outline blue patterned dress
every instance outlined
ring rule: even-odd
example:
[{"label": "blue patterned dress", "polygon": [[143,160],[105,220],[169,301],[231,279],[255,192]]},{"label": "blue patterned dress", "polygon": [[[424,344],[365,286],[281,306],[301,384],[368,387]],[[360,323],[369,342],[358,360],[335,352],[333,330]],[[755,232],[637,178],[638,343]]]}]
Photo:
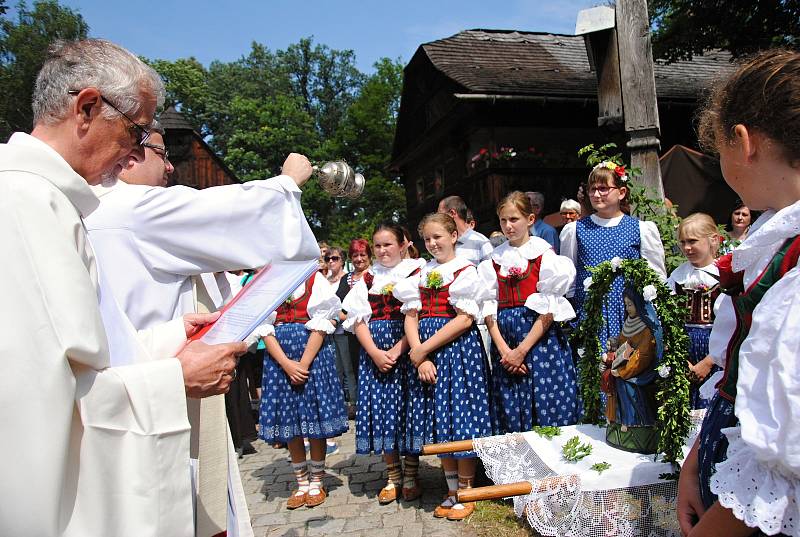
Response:
[{"label": "blue patterned dress", "polygon": [[[421,382],[414,366],[407,368],[407,404],[404,447],[407,454],[419,454],[424,444],[464,440],[493,435],[493,411],[490,405],[488,379],[489,375],[488,360],[476,325],[474,323],[467,331],[455,340],[439,348],[429,356],[437,368],[437,382],[432,385]],[[442,266],[432,260],[423,270],[422,277],[413,277],[398,283],[394,290],[396,297],[419,312],[419,334],[421,342],[425,342],[457,315],[454,306],[476,318],[480,313],[476,298],[483,295],[482,286],[474,266],[466,260],[458,257]],[[445,275],[445,282],[453,275],[452,282],[438,289],[423,287],[427,273],[434,269]],[[462,452],[452,455],[459,458],[475,456],[475,452]]]},{"label": "blue patterned dress", "polygon": [[[586,267],[592,267],[616,257],[623,259],[638,259],[642,257],[642,244],[640,228],[640,221],[627,215],[623,215],[617,226],[602,226],[595,222],[591,216],[582,218],[576,222],[577,259],[576,266],[575,304],[579,323],[586,317],[583,304],[587,294],[582,283],[592,275]],[[622,276],[618,276],[613,282],[611,288],[602,305],[602,315],[605,322],[598,335],[603,352],[605,352],[608,339],[617,337],[624,321],[625,313],[622,295],[624,284]],[[648,259],[652,265],[654,260],[663,268],[663,246],[659,260]]]},{"label": "blue patterned dress", "polygon": [[[259,425],[259,437],[268,442],[287,442],[295,437],[318,438],[329,438],[337,436],[347,431],[348,426],[342,388],[335,366],[335,349],[327,337],[311,365],[307,382],[300,386],[293,386],[283,370],[268,352],[264,352],[264,367]],[[270,334],[274,325],[274,335],[288,358],[297,361],[301,359],[309,338],[310,330],[333,331],[333,325],[327,320],[334,317],[341,307],[339,300],[326,280],[322,277],[316,278],[316,273],[289,298],[268,320],[264,335]]]},{"label": "blue patterned dress", "polygon": [[528,375],[509,374],[500,363],[501,358],[496,346],[492,345],[492,399],[496,417],[496,427],[499,433],[529,431],[534,426],[562,426],[575,424],[581,416],[575,368],[573,363],[571,349],[558,323],[574,318],[574,310],[563,296],[574,281],[575,269],[570,259],[555,254],[547,242],[537,237],[533,237],[518,248],[504,242],[495,249],[490,259],[482,263],[477,270],[488,291],[483,310],[484,317],[494,316],[503,339],[510,348],[516,348],[526,337],[540,314],[548,313],[553,315],[555,321],[525,357]]},{"label": "blue patterned dress", "polygon": [[[380,372],[371,357],[362,348],[360,353],[358,375],[359,395],[356,419],[356,450],[358,454],[402,452],[406,409],[406,385],[407,371],[410,366],[407,354],[401,355],[393,368],[386,373]],[[343,308],[347,313],[347,319],[344,324],[345,329],[352,331],[358,321],[367,321],[369,330],[374,343],[380,350],[389,350],[404,337],[404,314],[400,311],[402,303],[388,292],[397,281],[420,269],[424,262],[420,260],[403,260],[395,267],[387,268],[376,263],[350,291],[343,302]]]}]

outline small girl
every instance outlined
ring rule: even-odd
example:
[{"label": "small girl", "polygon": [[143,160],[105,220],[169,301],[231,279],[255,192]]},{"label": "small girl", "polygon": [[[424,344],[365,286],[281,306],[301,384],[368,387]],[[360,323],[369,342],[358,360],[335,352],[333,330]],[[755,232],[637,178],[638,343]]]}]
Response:
[{"label": "small girl", "polygon": [[[408,368],[407,383],[408,387],[405,436],[405,449],[410,454],[419,454],[423,444],[464,440],[491,435],[493,431],[488,392],[488,362],[475,322],[480,315],[479,298],[485,294],[475,266],[468,260],[454,255],[458,234],[454,220],[448,214],[429,214],[422,219],[418,229],[428,251],[435,259],[426,264],[420,273],[397,283],[392,293],[404,304],[406,338],[411,348],[409,355],[412,366]],[[434,516],[461,521],[474,511],[474,503],[458,503],[455,496],[458,489],[470,488],[475,477],[476,459],[473,451],[441,458],[449,493],[444,502],[435,509]]]},{"label": "small girl", "polygon": [[356,419],[356,450],[357,454],[383,453],[388,472],[388,482],[378,495],[379,503],[384,504],[397,500],[400,487],[404,500],[411,501],[419,497],[423,491],[416,481],[419,462],[419,455],[406,455],[405,468],[401,469],[400,459],[405,421],[405,389],[409,347],[404,332],[404,316],[401,310],[402,303],[391,294],[396,283],[419,271],[425,264],[424,260],[404,258],[407,246],[402,227],[392,223],[381,223],[374,229],[373,242],[376,261],[364,274],[344,299],[343,308],[348,314],[343,327],[355,334],[361,346],[360,361],[358,369],[359,397]]},{"label": "small girl", "polygon": [[[322,482],[325,472],[326,439],[338,436],[347,431],[348,427],[342,389],[335,366],[334,350],[330,343],[325,343],[325,335],[334,332],[334,323],[341,309],[341,302],[324,276],[317,272],[295,290],[285,302],[267,319],[267,323],[258,329],[266,346],[267,353],[264,358],[259,436],[268,443],[287,442],[298,488],[287,500],[287,509],[295,509],[303,505],[314,507],[324,502],[327,496]],[[309,438],[311,461],[307,466],[303,437]]]},{"label": "small girl", "polygon": [[579,418],[578,390],[571,350],[558,323],[575,317],[574,309],[563,296],[574,282],[575,268],[568,258],[555,254],[548,241],[529,235],[528,228],[536,221],[529,198],[518,190],[508,195],[496,206],[501,228],[508,241],[495,248],[490,259],[479,264],[478,271],[486,287],[488,298],[484,301],[483,314],[493,342],[492,392],[498,433],[529,431],[534,426],[561,426],[575,424]]},{"label": "small girl", "polygon": [[[561,234],[561,254],[571,259],[575,265],[577,271],[574,289],[574,304],[578,314],[578,323],[586,317],[583,305],[587,293],[591,275],[588,269],[612,258],[629,259],[644,258],[653,269],[666,281],[663,245],[655,223],[642,221],[629,216],[628,187],[628,177],[624,168],[611,162],[602,162],[595,167],[590,174],[584,191],[591,205],[590,215],[565,225]],[[621,329],[625,314],[622,296],[624,284],[621,275],[615,279],[602,307],[602,314],[605,321],[598,336],[604,353],[609,339],[616,338]]]},{"label": "small girl", "polygon": [[709,337],[714,319],[714,304],[720,293],[719,282],[719,272],[714,262],[719,245],[719,234],[715,223],[709,215],[702,213],[695,213],[682,220],[678,228],[678,237],[681,248],[687,260],[672,272],[667,282],[674,292],[687,297],[690,312],[685,326],[690,341],[688,362],[693,383],[690,389],[690,401],[693,409],[707,408],[707,401],[699,395],[699,384],[718,369],[709,355]]},{"label": "small girl", "polygon": [[765,211],[752,226],[745,240],[731,253],[718,260],[722,296],[711,340],[719,336],[718,328],[733,327],[729,333],[724,375],[708,409],[699,437],[684,461],[679,478],[678,515],[683,535],[698,536],[800,535],[800,418],[800,320],[800,104],[800,52],[775,49],[748,58],[731,76],[714,89],[701,116],[700,134],[705,146],[717,149],[724,178],[750,209]]}]

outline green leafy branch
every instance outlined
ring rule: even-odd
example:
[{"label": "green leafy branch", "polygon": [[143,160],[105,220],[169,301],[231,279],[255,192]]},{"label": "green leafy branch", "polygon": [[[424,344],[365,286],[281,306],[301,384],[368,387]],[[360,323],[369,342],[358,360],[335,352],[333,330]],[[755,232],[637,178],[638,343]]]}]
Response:
[{"label": "green leafy branch", "polygon": [[576,435],[568,440],[562,448],[562,454],[565,460],[572,462],[576,462],[584,458],[592,453],[592,446],[588,443],[580,443],[580,437]]},{"label": "green leafy branch", "polygon": [[602,474],[602,472],[611,468],[611,464],[607,462],[603,461],[604,462],[595,463],[589,468],[596,471],[600,474]]},{"label": "green leafy branch", "polygon": [[562,433],[560,427],[552,426],[533,426],[532,431],[536,433],[542,437],[550,440],[556,436],[558,436]]}]

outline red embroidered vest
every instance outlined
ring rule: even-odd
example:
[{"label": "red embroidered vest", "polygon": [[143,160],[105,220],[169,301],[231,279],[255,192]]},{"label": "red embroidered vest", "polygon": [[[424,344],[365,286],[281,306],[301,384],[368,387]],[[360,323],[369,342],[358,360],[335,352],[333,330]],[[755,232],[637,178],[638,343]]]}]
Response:
[{"label": "red embroidered vest", "polygon": [[[402,303],[394,297],[391,293],[387,294],[376,294],[368,293],[368,299],[372,312],[370,320],[403,320],[404,316],[400,310]],[[364,280],[368,290],[372,288],[374,277],[370,272],[364,273]],[[415,272],[419,272],[418,268]]]},{"label": "red embroidered vest", "polygon": [[[420,318],[435,317],[445,317],[454,318],[457,314],[455,308],[449,303],[449,288],[452,282],[437,289],[424,287],[421,282],[420,289],[422,307],[418,314]],[[457,278],[460,273],[471,265],[468,265],[454,272],[453,281]]]},{"label": "red embroidered vest", "polygon": [[498,309],[503,309],[524,306],[526,299],[532,294],[537,293],[537,288],[542,256],[540,256],[533,260],[529,260],[526,271],[519,277],[505,276],[500,276],[500,265],[492,260],[493,267],[497,276],[498,288]]},{"label": "red embroidered vest", "polygon": [[296,300],[290,297],[280,305],[276,311],[276,318],[275,325],[287,323],[304,323],[310,320],[308,312],[308,305],[310,300],[313,283],[317,273],[314,273],[305,283],[304,294]]},{"label": "red embroidered vest", "polygon": [[768,290],[790,270],[796,266],[800,257],[800,235],[786,240],[783,245],[760,275],[749,287],[745,292],[732,298],[737,324],[733,335],[728,345],[724,375],[722,380],[716,385],[721,396],[731,402],[735,402],[737,386],[739,353],[741,345],[749,334],[752,323],[752,315],[754,310]]}]

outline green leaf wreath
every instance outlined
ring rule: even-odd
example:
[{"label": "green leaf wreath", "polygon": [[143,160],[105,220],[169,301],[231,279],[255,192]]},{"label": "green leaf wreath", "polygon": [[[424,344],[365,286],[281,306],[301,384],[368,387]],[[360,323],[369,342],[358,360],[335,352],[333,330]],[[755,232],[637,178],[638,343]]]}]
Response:
[{"label": "green leaf wreath", "polygon": [[659,436],[658,451],[664,454],[665,461],[676,462],[683,457],[682,447],[690,429],[688,368],[686,358],[688,354],[688,339],[684,326],[688,311],[684,297],[673,295],[656,272],[652,270],[644,259],[621,260],[617,269],[609,260],[589,269],[592,275],[584,305],[585,317],[573,334],[572,339],[579,355],[579,383],[584,406],[584,423],[605,424],[600,395],[600,376],[601,345],[597,335],[605,321],[603,317],[602,306],[615,278],[621,274],[626,284],[641,293],[645,286],[651,285],[658,291],[653,303],[662,325],[664,349],[656,382],[657,392],[656,396],[657,410],[656,426]]}]

